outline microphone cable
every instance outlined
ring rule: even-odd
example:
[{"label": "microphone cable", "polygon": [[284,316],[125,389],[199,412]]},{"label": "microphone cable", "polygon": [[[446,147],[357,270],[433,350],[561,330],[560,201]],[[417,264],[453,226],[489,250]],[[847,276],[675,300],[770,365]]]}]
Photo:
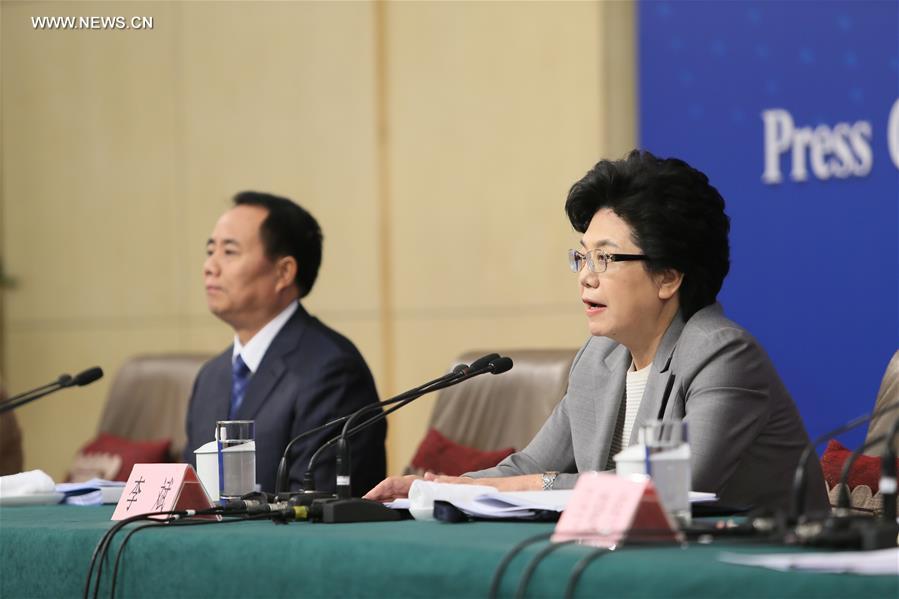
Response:
[{"label": "microphone cable", "polygon": [[[179,518],[209,515],[217,515],[222,508],[211,508],[206,510],[187,510],[154,512],[136,515],[117,522],[104,533],[94,550],[91,556],[82,599],[87,599],[92,595],[96,599],[99,595],[100,582],[102,575],[103,563],[106,559],[112,538],[127,525],[144,520],[152,520],[156,522],[165,523]],[[91,583],[94,581],[94,569],[96,569],[96,580],[92,594],[91,592]],[[156,518],[160,516],[169,518],[161,522]]]},{"label": "microphone cable", "polygon": [[128,533],[122,541],[117,552],[113,563],[110,587],[110,599],[114,598],[120,562],[125,547],[133,535],[138,532],[147,528],[165,526],[165,523],[161,522],[153,522],[137,526],[128,532]]},{"label": "microphone cable", "polygon": [[502,559],[495,570],[488,593],[488,599],[497,599],[500,586],[506,570],[513,559],[528,546],[544,540],[548,540],[553,534],[553,531],[548,533],[542,533],[525,538],[514,546]]},{"label": "microphone cable", "polygon": [[515,599],[525,599],[527,588],[534,573],[541,562],[551,553],[565,546],[573,544],[578,541],[574,539],[556,543],[551,543],[540,550],[529,562],[525,568],[519,580],[519,584],[515,595]]},{"label": "microphone cable", "polygon": [[594,549],[576,563],[569,576],[565,592],[564,599],[573,599],[577,585],[585,569],[596,560],[611,552],[611,549],[603,547]]},{"label": "microphone cable", "polygon": [[[229,519],[220,521],[218,520],[198,520],[190,519],[167,522],[155,522],[136,527],[128,532],[116,552],[116,556],[113,563],[110,587],[110,599],[114,599],[115,595],[120,564],[127,544],[133,535],[141,530],[163,526],[168,528],[175,527],[191,526],[215,524],[224,524],[255,520],[264,520],[272,517],[272,513],[263,513],[261,514],[248,514],[243,517]],[[241,515],[237,512],[233,512],[227,515]]]}]

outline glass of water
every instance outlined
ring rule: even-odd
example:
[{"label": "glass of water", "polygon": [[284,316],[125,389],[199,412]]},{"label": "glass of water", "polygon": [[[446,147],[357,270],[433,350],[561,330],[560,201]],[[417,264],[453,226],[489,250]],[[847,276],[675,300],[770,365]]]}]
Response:
[{"label": "glass of water", "polygon": [[664,508],[683,525],[691,523],[691,509],[689,495],[691,485],[690,448],[687,439],[687,424],[681,420],[650,420],[640,430],[641,444],[645,446],[645,464],[646,472],[651,478]]},{"label": "glass of water", "polygon": [[242,495],[256,491],[255,422],[250,420],[217,421],[215,438],[217,442],[219,477],[219,496],[222,503],[232,499],[239,499]]}]

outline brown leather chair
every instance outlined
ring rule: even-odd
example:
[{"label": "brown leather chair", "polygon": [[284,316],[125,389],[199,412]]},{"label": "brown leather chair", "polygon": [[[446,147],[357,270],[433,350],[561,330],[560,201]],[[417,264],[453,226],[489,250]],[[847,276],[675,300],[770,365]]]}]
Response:
[{"label": "brown leather chair", "polygon": [[120,436],[137,441],[171,439],[170,457],[174,461],[181,461],[186,440],[185,421],[188,403],[196,375],[202,365],[213,356],[203,354],[163,354],[140,356],[129,359],[118,372],[112,384],[99,426],[99,432]]},{"label": "brown leather chair", "polygon": [[[899,350],[897,350],[888,364],[881,383],[874,407],[875,411],[881,410],[889,406],[899,403]],[[893,411],[872,419],[867,432],[865,443],[866,443],[878,436],[887,434],[893,424],[899,417],[899,407]],[[882,455],[884,442],[880,442],[867,449],[864,453],[872,455]],[[897,452],[899,450],[899,439],[896,443]]]},{"label": "brown leather chair", "polygon": [[[457,443],[483,450],[492,450],[510,447],[521,449],[532,439],[566,391],[570,367],[576,353],[576,349],[538,350],[514,350],[500,353],[513,359],[514,365],[510,371],[499,375],[483,375],[439,392],[429,425]],[[455,363],[469,364],[488,352],[473,351],[463,354]]]}]

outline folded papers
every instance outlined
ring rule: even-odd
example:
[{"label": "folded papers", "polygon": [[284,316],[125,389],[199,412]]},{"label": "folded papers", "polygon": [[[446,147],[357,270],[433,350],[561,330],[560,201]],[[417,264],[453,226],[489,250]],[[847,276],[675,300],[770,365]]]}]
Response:
[{"label": "folded papers", "polygon": [[[393,509],[408,509],[415,519],[422,520],[434,520],[433,509],[435,500],[444,501],[450,503],[472,517],[498,519],[528,519],[536,517],[540,511],[564,512],[574,490],[528,491],[502,492],[491,486],[470,484],[440,483],[422,480],[414,480],[410,489],[408,499],[399,499],[386,504]],[[690,492],[691,503],[713,501],[717,499],[714,493]]]}]

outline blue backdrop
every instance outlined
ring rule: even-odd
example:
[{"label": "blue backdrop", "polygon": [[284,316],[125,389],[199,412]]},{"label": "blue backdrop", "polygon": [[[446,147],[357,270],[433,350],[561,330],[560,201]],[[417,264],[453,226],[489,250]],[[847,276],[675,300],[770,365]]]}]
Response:
[{"label": "blue backdrop", "polygon": [[[659,155],[681,157],[707,174],[726,200],[732,223],[732,266],[720,298],[728,315],[748,328],[767,349],[797,403],[812,437],[871,408],[885,367],[899,342],[899,1],[760,2],[756,1],[639,2],[639,48],[640,145]],[[853,447],[862,441],[865,429],[842,439]]]}]

